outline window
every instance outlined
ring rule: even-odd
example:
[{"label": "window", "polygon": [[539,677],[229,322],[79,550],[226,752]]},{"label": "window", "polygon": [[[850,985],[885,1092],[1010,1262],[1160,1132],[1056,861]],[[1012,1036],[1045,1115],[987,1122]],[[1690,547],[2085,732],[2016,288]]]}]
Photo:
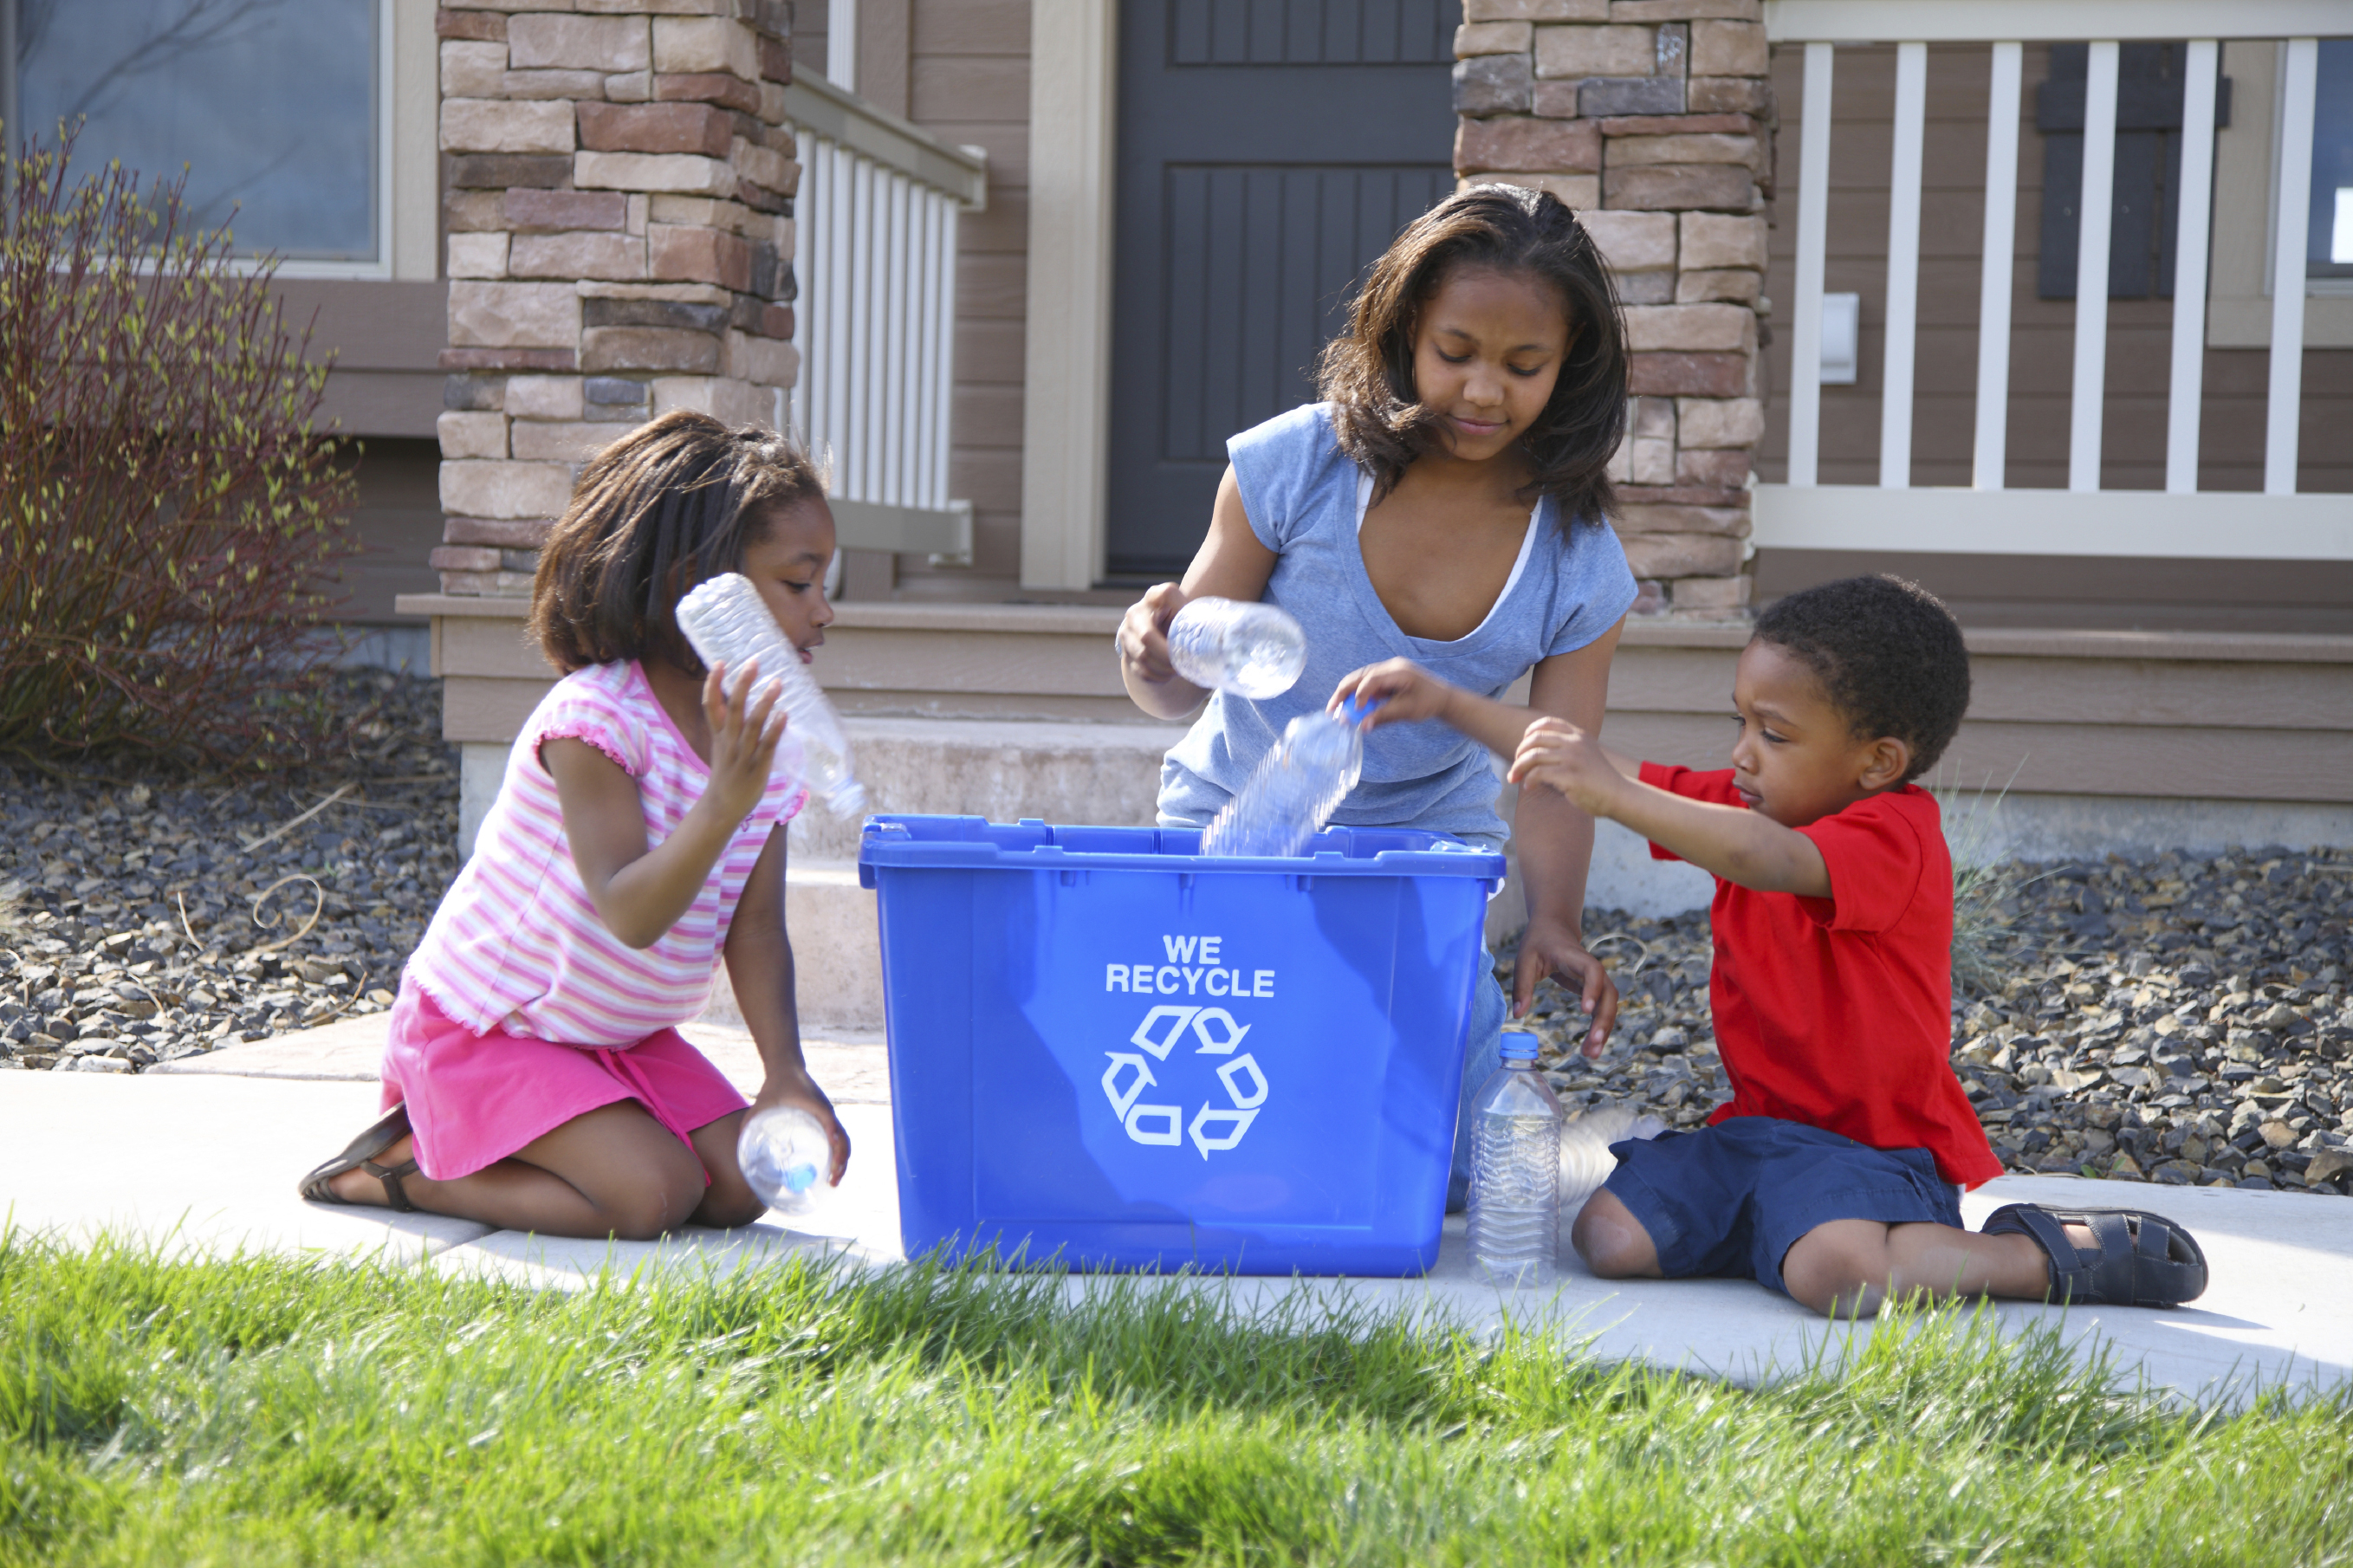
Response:
[{"label": "window", "polygon": [[382,0],[0,0],[7,104],[16,111],[6,132],[12,144],[27,132],[53,140],[60,121],[80,121],[76,167],[95,171],[116,160],[150,180],[175,178],[185,166],[187,214],[198,228],[228,227],[240,256],[272,252],[295,262],[376,264],[385,254],[381,110]]},{"label": "window", "polygon": [[2353,279],[2353,39],[2322,39],[2319,47],[2313,154],[2310,219],[2307,233],[2307,277],[2315,279]]},{"label": "window", "polygon": [[[2108,292],[2110,299],[2171,298],[2178,225],[2186,45],[2169,42],[2133,42],[2120,47],[2113,173]],[[2073,299],[2076,286],[2088,50],[2084,43],[2062,44],[2051,47],[2049,79],[2037,88],[2036,124],[2043,138],[2044,174],[2038,275],[2038,296],[2050,300]],[[2225,77],[2218,83],[2217,129],[2229,127],[2232,82]]]}]

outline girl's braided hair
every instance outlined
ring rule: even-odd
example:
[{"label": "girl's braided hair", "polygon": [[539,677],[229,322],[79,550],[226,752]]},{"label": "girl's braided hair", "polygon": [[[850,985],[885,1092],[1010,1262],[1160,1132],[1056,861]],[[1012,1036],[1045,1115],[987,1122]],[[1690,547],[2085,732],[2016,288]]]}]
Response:
[{"label": "girl's braided hair", "polygon": [[684,594],[707,577],[741,568],[745,548],[763,537],[772,510],[823,498],[824,478],[791,438],[759,426],[731,427],[708,415],[678,409],[638,427],[600,450],[583,472],[564,515],[554,524],[539,555],[528,628],[552,663],[567,672],[595,664],[659,657],[698,677],[703,668],[676,625],[673,607]]},{"label": "girl's braided hair", "polygon": [[1550,495],[1559,502],[1565,529],[1579,518],[1598,522],[1616,510],[1616,496],[1606,468],[1624,436],[1628,415],[1628,355],[1620,303],[1600,252],[1568,207],[1547,193],[1503,184],[1482,184],[1459,192],[1409,225],[1377,260],[1353,302],[1348,330],[1325,345],[1319,367],[1319,391],[1330,404],[1340,448],[1374,475],[1376,496],[1388,493],[1414,458],[1440,444],[1442,414],[1419,403],[1412,372],[1420,310],[1449,275],[1464,267],[1536,276],[1560,291],[1570,329],[1569,345],[1550,400],[1521,443],[1535,470],[1525,497]]}]

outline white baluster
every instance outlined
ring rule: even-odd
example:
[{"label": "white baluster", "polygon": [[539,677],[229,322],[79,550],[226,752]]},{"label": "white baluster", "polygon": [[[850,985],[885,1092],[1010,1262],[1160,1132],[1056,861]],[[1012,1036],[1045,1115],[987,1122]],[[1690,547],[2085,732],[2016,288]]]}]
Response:
[{"label": "white baluster", "polygon": [[1793,486],[1813,486],[1819,481],[1821,301],[1824,284],[1833,45],[1811,41],[1806,45],[1804,79],[1791,374],[1788,482]]},{"label": "white baluster", "polygon": [[855,346],[850,363],[852,382],[848,394],[852,420],[845,435],[858,499],[872,501],[880,499],[875,465],[874,426],[880,378],[883,373],[880,346],[881,292],[875,262],[878,256],[878,170],[871,159],[859,158],[856,172],[857,208],[854,237],[859,262],[856,272]]},{"label": "white baluster", "polygon": [[2186,53],[2179,227],[2177,233],[2166,487],[2171,492],[2193,492],[2198,489],[2208,263],[2219,48],[2217,40],[2190,40]]},{"label": "white baluster", "polygon": [[2119,48],[2115,40],[2089,44],[2083,146],[2069,473],[2069,489],[2085,491],[2100,489],[2114,164]]},{"label": "white baluster", "polygon": [[829,266],[821,313],[825,325],[826,439],[828,444],[836,492],[853,497],[859,494],[846,446],[850,424],[849,391],[855,350],[853,327],[857,286],[854,265],[855,177],[854,160],[838,145],[831,151],[828,225]]},{"label": "white baluster", "polygon": [[[806,450],[814,450],[811,405],[814,390],[813,357],[807,351],[811,337],[809,278],[812,238],[810,225],[805,221],[795,224],[792,262],[797,290],[795,335],[802,350],[797,373],[789,426]],[[803,212],[813,210],[817,200],[815,140],[804,130],[796,136],[796,160],[802,169],[799,199]]]},{"label": "white baluster", "polygon": [[909,305],[912,326],[907,363],[910,381],[910,439],[907,479],[909,505],[929,506],[929,472],[933,443],[931,404],[927,381],[930,348],[935,330],[930,279],[934,261],[935,230],[933,193],[917,186],[913,193],[911,217]]},{"label": "white baluster", "polygon": [[2282,87],[2272,324],[2263,489],[2266,494],[2293,494],[2296,491],[2311,170],[2316,90],[2317,39],[2306,37],[2287,40]]},{"label": "white baluster", "polygon": [[2021,43],[2005,40],[1992,45],[1989,84],[1985,205],[1981,272],[1973,486],[1980,490],[2004,488],[2016,213],[2016,191],[2022,54]]},{"label": "white baluster", "polygon": [[915,409],[923,393],[917,365],[920,323],[915,282],[920,253],[919,208],[914,184],[902,174],[893,180],[892,323],[893,428],[891,445],[892,500],[899,505],[917,504],[912,477],[920,426]]},{"label": "white baluster", "polygon": [[1891,171],[1886,287],[1886,319],[1879,483],[1882,488],[1903,489],[1910,485],[1925,117],[1926,43],[1909,42],[1898,44]]},{"label": "white baluster", "polygon": [[933,337],[929,384],[934,401],[934,457],[928,504],[944,509],[949,505],[951,486],[953,386],[955,365],[954,334],[960,210],[953,201],[942,195],[934,200],[938,219],[934,289],[935,292],[934,317],[941,326]]}]

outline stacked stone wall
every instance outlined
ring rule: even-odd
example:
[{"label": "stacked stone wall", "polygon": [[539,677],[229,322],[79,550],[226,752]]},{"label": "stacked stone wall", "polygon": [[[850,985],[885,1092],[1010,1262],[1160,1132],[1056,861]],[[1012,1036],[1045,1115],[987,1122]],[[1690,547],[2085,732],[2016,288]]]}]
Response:
[{"label": "stacked stone wall", "polygon": [[1613,267],[1626,305],[1634,400],[1629,437],[1613,467],[1623,503],[1616,522],[1650,606],[1708,617],[1739,613],[1749,600],[1745,563],[1753,452],[1764,431],[1763,285],[1776,119],[1759,0],[1468,0],[1456,45],[1457,173],[1467,181],[1496,180],[1546,188],[1576,210]]},{"label": "stacked stone wall", "polygon": [[779,423],[781,393],[796,381],[792,204],[800,174],[784,102],[792,60],[787,0],[446,0],[438,10],[441,176],[448,295],[445,409],[439,419],[444,543],[432,556],[447,594],[527,595],[539,546],[586,457],[633,425],[674,408],[698,409],[731,422]]}]

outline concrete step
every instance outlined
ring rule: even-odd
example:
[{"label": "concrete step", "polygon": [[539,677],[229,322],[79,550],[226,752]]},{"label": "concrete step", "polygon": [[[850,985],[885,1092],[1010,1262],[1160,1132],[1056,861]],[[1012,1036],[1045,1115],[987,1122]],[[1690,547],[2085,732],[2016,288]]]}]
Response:
[{"label": "concrete step", "polygon": [[[1146,826],[1154,821],[1162,757],[1185,732],[1182,727],[1154,724],[1103,724],[1058,721],[851,717],[844,720],[871,814],[977,815],[1002,823],[1030,816],[1050,822]],[[856,860],[860,822],[838,820],[817,805],[795,820],[792,843],[795,858],[826,861]]]},{"label": "concrete step", "polygon": [[[786,918],[795,960],[796,991],[802,1032],[879,1036],[884,1025],[876,894],[860,887],[855,861],[796,861],[788,864]],[[744,1023],[731,986],[723,973],[702,1021],[740,1028]]]},{"label": "concrete step", "polygon": [[[1153,823],[1161,758],[1184,731],[1172,726],[853,717],[844,720],[871,813],[978,816],[999,822],[1032,816],[1060,823],[1146,826]],[[876,895],[858,886],[859,821],[832,818],[820,805],[795,819],[787,876],[786,921],[794,949],[799,1007],[805,1030],[879,1032],[884,1024]],[[740,1022],[731,991],[722,984],[705,1018],[712,1022]]]}]

